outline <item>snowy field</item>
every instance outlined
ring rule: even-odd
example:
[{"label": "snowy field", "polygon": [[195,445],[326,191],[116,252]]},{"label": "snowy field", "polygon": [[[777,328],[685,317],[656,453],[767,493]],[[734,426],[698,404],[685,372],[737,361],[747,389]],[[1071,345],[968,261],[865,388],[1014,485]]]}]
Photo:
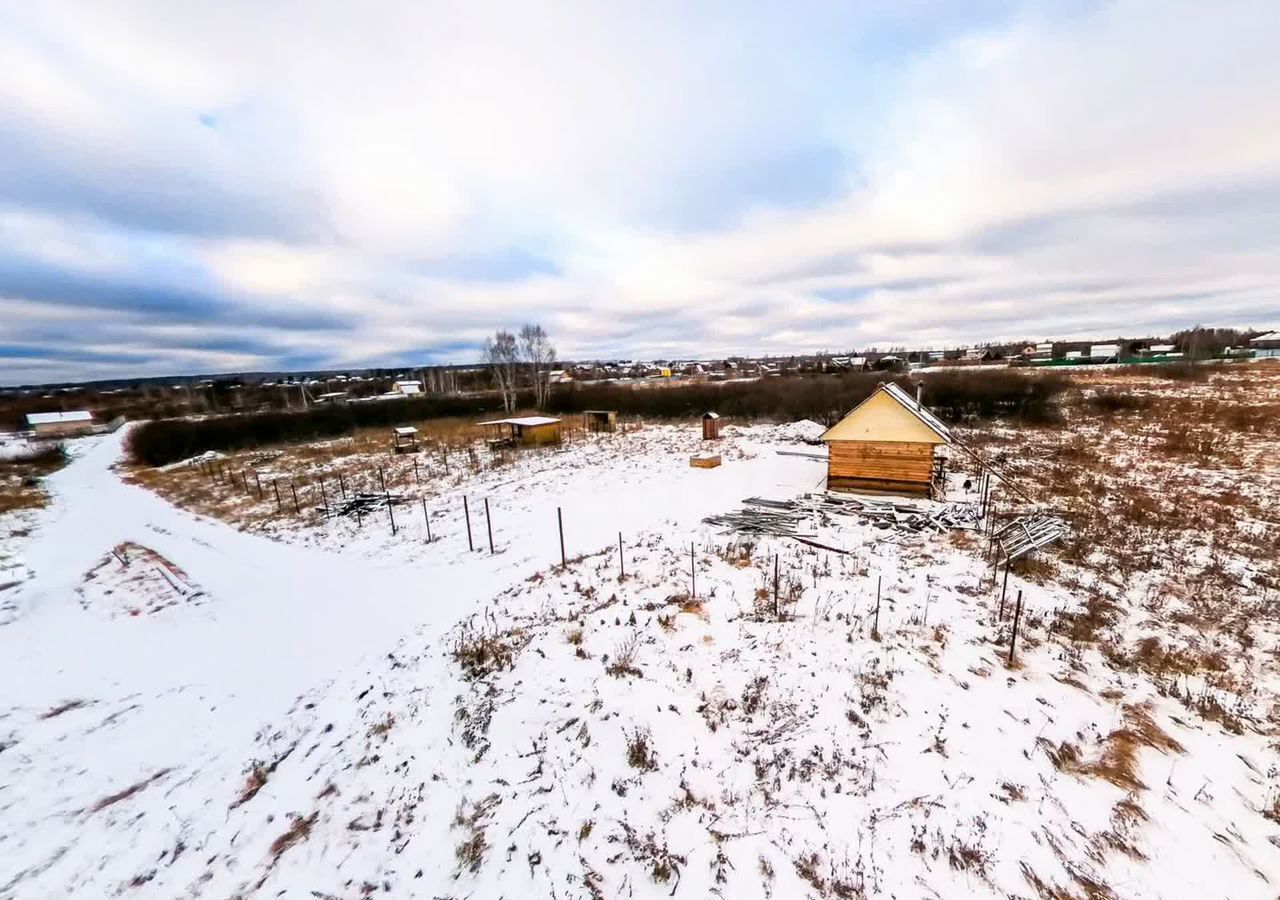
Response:
[{"label": "snowy field", "polygon": [[[1072,632],[1105,589],[1094,560],[1066,556],[1011,576],[1025,603],[1014,659],[979,531],[894,532],[848,516],[814,516],[803,530],[837,553],[781,538],[749,539],[701,523],[753,496],[784,499],[821,489],[823,463],[776,450],[810,452],[796,426],[727,427],[719,469],[688,467],[701,442],[686,424],[576,440],[560,453],[530,453],[501,468],[455,471],[397,488],[413,498],[392,536],[389,521],[274,514],[274,499],[242,488],[226,521],[184,510],[120,475],[121,434],[81,442],[72,465],[48,478],[49,506],[0,517],[4,614],[0,622],[0,897],[840,897],[1274,897],[1280,890],[1276,757],[1269,718],[1259,712],[1227,727],[1170,689],[1169,673],[1119,662],[1107,643]],[[1160,625],[1142,598],[1114,591],[1112,629]],[[1275,695],[1266,632],[1250,652],[1256,708]],[[1048,489],[1054,448],[1047,431],[1022,438],[1043,450],[1018,473]],[[994,428],[984,436],[993,455],[1018,438]],[[475,551],[468,549],[461,497],[468,497]],[[568,566],[561,568],[557,507],[563,515]],[[488,499],[495,551],[490,554],[483,502]]]}]

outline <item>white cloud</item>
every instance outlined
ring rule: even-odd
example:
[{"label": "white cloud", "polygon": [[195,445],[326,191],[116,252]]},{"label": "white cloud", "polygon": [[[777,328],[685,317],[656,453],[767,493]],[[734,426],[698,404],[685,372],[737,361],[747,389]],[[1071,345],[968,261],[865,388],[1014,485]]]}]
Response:
[{"label": "white cloud", "polygon": [[[29,186],[0,183],[0,222],[21,252],[73,270],[173,285],[189,271],[241,303],[351,317],[340,341],[299,324],[274,329],[254,364],[269,367],[272,343],[344,365],[438,352],[459,361],[487,330],[535,318],[553,325],[561,351],[570,355],[777,351],[1075,333],[1162,330],[1202,320],[1243,324],[1280,314],[1280,58],[1273,53],[1280,26],[1271,3],[1140,2],[1022,13],[908,40],[946,6],[910,14],[875,6],[854,17],[802,6],[781,17],[752,8],[693,11],[677,5],[505,4],[224,4],[178,9],[154,3],[33,5],[0,47],[14,64],[0,75],[0,129],[19,127],[25,145],[49,148],[60,169],[29,163],[41,178],[71,172],[68,194],[42,203]],[[829,146],[848,166],[822,203],[801,208],[753,184],[702,189],[722,173],[811,146]],[[451,275],[452,259],[495,259],[519,247],[555,268],[491,278]]]}]

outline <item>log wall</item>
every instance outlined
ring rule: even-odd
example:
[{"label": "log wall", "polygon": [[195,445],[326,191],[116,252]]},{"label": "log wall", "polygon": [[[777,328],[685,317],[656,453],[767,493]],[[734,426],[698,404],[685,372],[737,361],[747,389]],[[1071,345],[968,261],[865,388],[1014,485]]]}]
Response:
[{"label": "log wall", "polygon": [[934,448],[932,444],[908,442],[829,441],[828,489],[871,490],[911,493],[928,493],[932,479]]}]

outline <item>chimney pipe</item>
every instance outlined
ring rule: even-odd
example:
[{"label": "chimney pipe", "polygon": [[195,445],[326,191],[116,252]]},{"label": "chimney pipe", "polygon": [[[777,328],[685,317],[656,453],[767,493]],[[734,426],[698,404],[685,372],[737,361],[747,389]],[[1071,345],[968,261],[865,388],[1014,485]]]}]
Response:
[{"label": "chimney pipe", "polygon": [[918,407],[922,406],[923,382],[918,382],[917,386],[916,395],[916,401]]}]

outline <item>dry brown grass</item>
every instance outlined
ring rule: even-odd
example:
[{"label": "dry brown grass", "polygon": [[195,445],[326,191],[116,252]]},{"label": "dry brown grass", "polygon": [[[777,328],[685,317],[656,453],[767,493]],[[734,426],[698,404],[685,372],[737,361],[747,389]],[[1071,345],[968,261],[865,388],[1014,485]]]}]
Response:
[{"label": "dry brown grass", "polygon": [[107,796],[98,801],[91,807],[90,812],[95,813],[114,805],[131,797],[140,792],[169,773],[172,769],[164,768],[156,772],[152,775],[120,791]]},{"label": "dry brown grass", "polygon": [[69,460],[61,444],[33,445],[30,450],[17,457],[0,458],[0,514],[21,510],[42,508],[47,505],[48,497],[41,484],[41,479],[64,467]]},{"label": "dry brown grass", "polygon": [[289,849],[304,841],[309,837],[312,828],[318,817],[318,811],[307,817],[299,816],[295,818],[290,828],[274,840],[270,848],[273,860],[277,860]]}]

